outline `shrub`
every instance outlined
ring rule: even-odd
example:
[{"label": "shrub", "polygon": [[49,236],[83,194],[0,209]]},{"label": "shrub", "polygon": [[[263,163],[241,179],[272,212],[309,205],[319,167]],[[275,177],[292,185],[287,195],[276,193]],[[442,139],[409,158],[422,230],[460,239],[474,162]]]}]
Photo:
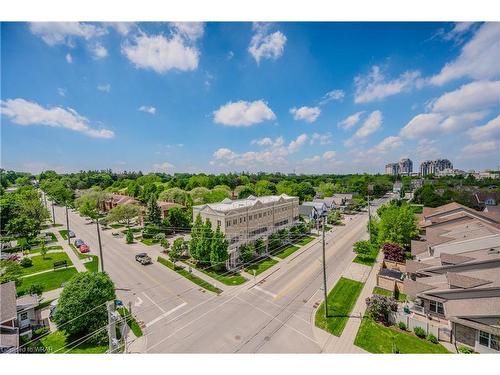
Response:
[{"label": "shrub", "polygon": [[126,243],[128,244],[132,244],[134,242],[134,238],[133,233],[129,228],[126,233]]},{"label": "shrub", "polygon": [[33,331],[33,335],[32,339],[35,339],[46,334],[50,331],[50,328],[45,326],[38,328],[34,330]]},{"label": "shrub", "polygon": [[41,296],[43,292],[43,285],[39,284],[33,284],[29,287],[28,291],[28,294],[33,295]]},{"label": "shrub", "polygon": [[426,333],[424,329],[420,327],[415,327],[414,330],[415,335],[420,338],[424,338],[426,337]]},{"label": "shrub", "polygon": [[384,259],[397,262],[404,262],[405,257],[404,253],[404,249],[399,245],[394,243],[385,243],[382,248],[382,250],[384,254]]},{"label": "shrub", "polygon": [[166,237],[164,233],[156,233],[158,234],[154,235],[154,240],[160,241],[164,239],[166,238],[164,237]]},{"label": "shrub", "polygon": [[21,259],[20,264],[22,267],[27,268],[32,266],[33,264],[32,259],[28,257],[25,257]]},{"label": "shrub", "polygon": [[399,322],[398,325],[401,330],[406,331],[407,329],[407,327],[405,323],[403,322]]},{"label": "shrub", "polygon": [[438,344],[438,339],[433,334],[429,334],[427,337],[427,340],[434,344]]},{"label": "shrub", "polygon": [[157,234],[158,234],[160,230],[157,226],[152,225],[148,225],[144,227],[143,232],[143,238],[148,239],[152,238]]},{"label": "shrub", "polygon": [[468,347],[460,345],[458,349],[459,353],[464,354],[470,354],[474,353],[473,349],[472,349]]},{"label": "shrub", "polygon": [[375,295],[366,299],[367,309],[368,314],[372,319],[381,322],[388,324],[389,313],[392,311],[397,311],[397,302],[391,298],[379,295]]}]

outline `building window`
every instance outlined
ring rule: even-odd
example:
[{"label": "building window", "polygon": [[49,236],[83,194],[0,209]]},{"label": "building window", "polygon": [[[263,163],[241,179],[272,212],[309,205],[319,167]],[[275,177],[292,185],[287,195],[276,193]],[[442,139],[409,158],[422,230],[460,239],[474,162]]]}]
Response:
[{"label": "building window", "polygon": [[440,302],[430,300],[430,311],[443,315],[444,315],[444,308],[442,303]]},{"label": "building window", "polygon": [[262,213],[257,214],[259,215],[259,218],[262,218]]},{"label": "building window", "polygon": [[242,217],[240,217],[239,220],[240,223],[242,223]]},{"label": "building window", "polygon": [[237,219],[234,219],[233,222],[234,225],[237,225]]},{"label": "building window", "polygon": [[217,220],[217,226],[221,226],[221,221],[219,220]]},{"label": "building window", "polygon": [[23,321],[28,319],[28,313],[26,312],[22,312],[20,315],[20,320]]},{"label": "building window", "polygon": [[226,224],[227,227],[229,227],[231,222],[229,221],[227,221]]},{"label": "building window", "polygon": [[246,217],[243,217],[243,222],[246,222]]},{"label": "building window", "polygon": [[263,214],[264,218],[267,214],[268,213],[264,212]]},{"label": "building window", "polygon": [[499,345],[500,341],[500,337],[499,336],[488,333],[489,332],[480,331],[479,334],[479,341],[480,345],[499,351],[500,351],[500,347]]}]

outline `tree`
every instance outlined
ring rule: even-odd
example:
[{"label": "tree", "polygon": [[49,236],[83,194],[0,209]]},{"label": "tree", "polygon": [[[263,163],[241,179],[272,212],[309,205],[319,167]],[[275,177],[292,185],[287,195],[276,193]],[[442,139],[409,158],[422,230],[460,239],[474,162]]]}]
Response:
[{"label": "tree", "polygon": [[211,259],[211,244],[213,240],[214,233],[212,230],[212,226],[210,220],[206,219],[205,223],[203,225],[201,232],[201,237],[198,246],[197,252],[200,262],[205,263],[210,263]]},{"label": "tree", "polygon": [[378,227],[378,237],[379,243],[390,242],[399,244],[407,248],[409,248],[411,240],[417,237],[419,232],[417,227],[415,215],[411,207],[406,202],[399,207],[395,205],[389,205],[383,210],[382,210]]},{"label": "tree", "polygon": [[366,256],[370,254],[372,250],[372,244],[367,240],[361,240],[363,241],[358,241],[354,243],[353,250],[356,254],[363,256]]},{"label": "tree", "polygon": [[169,225],[174,229],[174,232],[184,229],[188,229],[191,224],[191,214],[186,210],[182,208],[178,207],[173,207],[168,210],[168,214],[167,216]]},{"label": "tree", "polygon": [[75,200],[75,205],[81,215],[89,217],[94,220],[98,218],[101,209],[104,203],[108,198],[108,194],[101,190],[97,189],[93,189],[88,191],[79,198]]},{"label": "tree", "polygon": [[278,234],[276,233],[272,233],[268,238],[268,249],[271,253],[279,248],[282,244],[282,242]]},{"label": "tree", "polygon": [[228,243],[220,229],[218,225],[211,242],[210,251],[210,260],[211,268],[217,271],[223,270],[226,268],[225,263],[229,257],[228,252]]},{"label": "tree", "polygon": [[27,268],[32,266],[33,264],[33,262],[31,258],[27,257],[23,257],[19,263],[23,268]]},{"label": "tree", "polygon": [[191,232],[191,240],[189,244],[189,248],[190,256],[194,259],[198,261],[200,260],[200,258],[198,252],[201,240],[203,224],[200,214],[198,214],[193,225]]},{"label": "tree", "polygon": [[28,242],[36,237],[40,230],[40,224],[34,219],[22,213],[15,217],[9,221],[6,227],[7,232],[12,235],[21,237],[26,238]]},{"label": "tree", "polygon": [[33,284],[29,287],[28,292],[28,294],[31,295],[36,295],[40,297],[42,295],[43,291],[43,285],[39,284]]},{"label": "tree", "polygon": [[336,210],[332,210],[328,212],[327,219],[327,223],[333,225],[340,225],[341,223],[342,216],[340,212]]},{"label": "tree", "polygon": [[404,250],[400,245],[393,243],[386,243],[382,246],[382,250],[384,254],[384,259],[385,259],[396,262],[400,262],[400,263],[404,262]]},{"label": "tree", "polygon": [[0,260],[0,284],[2,284],[11,281],[15,282],[16,286],[20,286],[22,282],[23,269],[16,261],[10,260]]},{"label": "tree", "polygon": [[165,238],[160,241],[160,245],[162,246],[164,250],[162,251],[167,252],[170,246],[170,242]]},{"label": "tree", "polygon": [[161,212],[159,207],[157,203],[157,199],[155,195],[151,196],[151,197],[148,202],[146,214],[145,218],[145,222],[156,226],[160,226],[162,221],[161,216]]},{"label": "tree", "polygon": [[253,245],[248,243],[241,246],[240,245],[239,252],[239,260],[244,264],[248,263],[254,258],[255,250]]},{"label": "tree", "polygon": [[250,196],[250,195],[254,195],[256,194],[255,191],[251,185],[245,185],[238,193],[238,199],[244,199]]},{"label": "tree", "polygon": [[158,197],[160,201],[174,202],[176,203],[185,205],[186,200],[188,196],[187,192],[177,187],[175,187],[162,191]]},{"label": "tree", "polygon": [[180,238],[175,239],[172,246],[171,250],[169,252],[169,257],[173,264],[175,265],[175,263],[179,260],[186,250],[187,247],[186,243],[183,238],[179,237]]},{"label": "tree", "polygon": [[140,209],[137,205],[133,204],[122,204],[118,205],[110,210],[106,218],[108,222],[125,222],[128,229],[130,225],[130,221],[134,218],[140,215]]},{"label": "tree", "polygon": [[134,241],[134,236],[132,230],[129,228],[126,233],[126,243],[128,244],[132,244]]},{"label": "tree", "polygon": [[47,247],[46,247],[45,243],[42,243],[40,250],[40,255],[41,253],[42,259],[46,260],[45,259],[46,255],[48,251]]},{"label": "tree", "polygon": [[[58,327],[64,328],[64,331],[71,337],[81,337],[87,334],[95,332],[108,324],[108,315],[106,306],[106,302],[112,301],[116,298],[114,284],[107,274],[101,272],[97,273],[83,272],[76,275],[70,280],[64,288],[58,300],[58,306],[54,316],[54,320]],[[95,343],[100,343],[104,342],[107,335],[107,330],[101,330],[99,334],[90,336],[89,341]]]},{"label": "tree", "polygon": [[371,297],[366,298],[367,310],[367,314],[373,319],[379,322],[382,322],[386,324],[389,322],[389,313],[392,311],[397,311],[397,303],[394,299],[379,295],[374,295]]},{"label": "tree", "polygon": [[261,238],[260,238],[256,240],[254,245],[255,251],[259,256],[261,256],[265,253],[266,249],[266,246],[264,240]]}]

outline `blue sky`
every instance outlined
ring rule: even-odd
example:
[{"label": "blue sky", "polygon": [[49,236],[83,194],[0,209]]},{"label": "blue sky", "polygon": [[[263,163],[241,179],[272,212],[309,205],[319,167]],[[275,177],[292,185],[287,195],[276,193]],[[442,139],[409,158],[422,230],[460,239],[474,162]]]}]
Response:
[{"label": "blue sky", "polygon": [[484,169],[500,166],[500,23],[241,23],[1,23],[2,168],[37,172],[41,170],[74,171],[82,169],[101,169],[182,172],[271,171],[313,173],[382,172],[385,164],[403,157],[413,158],[415,170],[421,160],[448,157],[460,169]]}]

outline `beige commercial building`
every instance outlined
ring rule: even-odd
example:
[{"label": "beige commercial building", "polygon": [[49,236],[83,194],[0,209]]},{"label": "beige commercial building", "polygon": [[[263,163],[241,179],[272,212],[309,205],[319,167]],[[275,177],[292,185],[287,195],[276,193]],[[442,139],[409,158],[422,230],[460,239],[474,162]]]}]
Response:
[{"label": "beige commercial building", "polygon": [[226,199],[219,203],[199,205],[193,207],[193,219],[194,221],[199,213],[203,221],[210,219],[214,231],[219,225],[229,244],[229,256],[228,266],[231,268],[237,265],[239,253],[238,250],[241,245],[254,242],[260,238],[266,239],[271,234],[285,228],[290,228],[298,221],[299,215],[299,198],[282,194],[278,196],[266,196],[258,197],[250,196],[245,199],[234,200]]}]

